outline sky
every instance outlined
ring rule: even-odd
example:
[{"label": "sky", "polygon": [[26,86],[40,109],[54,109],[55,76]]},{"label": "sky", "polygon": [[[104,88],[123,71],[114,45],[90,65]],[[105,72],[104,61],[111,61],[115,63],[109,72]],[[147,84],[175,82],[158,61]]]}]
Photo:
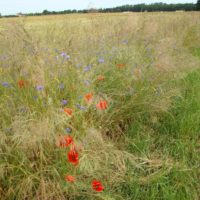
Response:
[{"label": "sky", "polygon": [[4,15],[20,13],[19,12],[25,13],[36,12],[41,12],[46,9],[50,11],[60,11],[70,9],[87,9],[88,7],[103,8],[114,7],[126,4],[131,4],[146,3],[146,4],[158,2],[171,3],[192,3],[190,2],[196,3],[196,0],[0,0],[0,13]]}]

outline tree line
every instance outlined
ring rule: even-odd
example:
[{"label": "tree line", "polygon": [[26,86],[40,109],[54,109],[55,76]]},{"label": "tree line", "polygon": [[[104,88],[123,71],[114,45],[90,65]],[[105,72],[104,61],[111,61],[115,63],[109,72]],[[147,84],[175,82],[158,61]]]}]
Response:
[{"label": "tree line", "polygon": [[[147,4],[127,5],[120,6],[112,8],[99,9],[91,8],[93,9],[75,10],[77,9],[70,10],[56,11],[52,11],[44,10],[43,12],[39,13],[29,13],[25,14],[19,13],[15,15],[7,15],[2,17],[15,17],[23,15],[26,16],[32,16],[51,15],[69,14],[76,13],[87,13],[94,12],[105,13],[124,12],[150,12],[169,11],[167,12],[174,11],[200,11],[200,0],[197,0],[197,2],[196,4],[192,3],[185,3],[173,4],[159,3]],[[0,16],[1,18],[1,13]]]}]

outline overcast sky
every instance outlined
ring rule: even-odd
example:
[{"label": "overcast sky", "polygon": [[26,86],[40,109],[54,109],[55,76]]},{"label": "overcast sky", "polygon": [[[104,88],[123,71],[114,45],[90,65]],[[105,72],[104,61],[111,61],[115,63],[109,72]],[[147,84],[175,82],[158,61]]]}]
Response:
[{"label": "overcast sky", "polygon": [[7,14],[15,14],[19,12],[29,13],[30,12],[40,12],[44,10],[45,9],[52,11],[58,11],[70,9],[85,9],[89,7],[103,8],[112,7],[113,7],[126,4],[151,3],[157,2],[172,3],[187,3],[192,2],[196,3],[196,0],[148,0],[144,1],[140,0],[0,0],[0,13],[4,15]]}]

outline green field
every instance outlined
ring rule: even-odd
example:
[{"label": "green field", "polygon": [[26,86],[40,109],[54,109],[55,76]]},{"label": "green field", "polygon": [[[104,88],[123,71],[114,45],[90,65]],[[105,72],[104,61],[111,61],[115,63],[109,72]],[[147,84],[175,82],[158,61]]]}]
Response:
[{"label": "green field", "polygon": [[[35,17],[1,18],[0,23],[0,200],[6,200],[183,200],[200,200],[200,12],[160,12],[151,13],[79,14]],[[105,189],[98,193],[92,186],[92,180],[100,181]],[[72,151],[78,154],[78,163],[72,163],[67,155]],[[66,138],[73,138],[74,143],[67,145]],[[65,179],[68,174],[75,178],[74,182]]]}]

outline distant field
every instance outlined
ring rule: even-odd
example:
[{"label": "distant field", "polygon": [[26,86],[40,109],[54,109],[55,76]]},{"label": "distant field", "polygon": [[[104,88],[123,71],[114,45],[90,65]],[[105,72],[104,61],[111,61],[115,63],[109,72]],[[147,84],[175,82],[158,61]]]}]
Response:
[{"label": "distant field", "polygon": [[125,200],[200,200],[200,12],[156,12],[150,13],[80,14],[32,17],[6,18],[0,18],[0,199],[3,200]]}]

